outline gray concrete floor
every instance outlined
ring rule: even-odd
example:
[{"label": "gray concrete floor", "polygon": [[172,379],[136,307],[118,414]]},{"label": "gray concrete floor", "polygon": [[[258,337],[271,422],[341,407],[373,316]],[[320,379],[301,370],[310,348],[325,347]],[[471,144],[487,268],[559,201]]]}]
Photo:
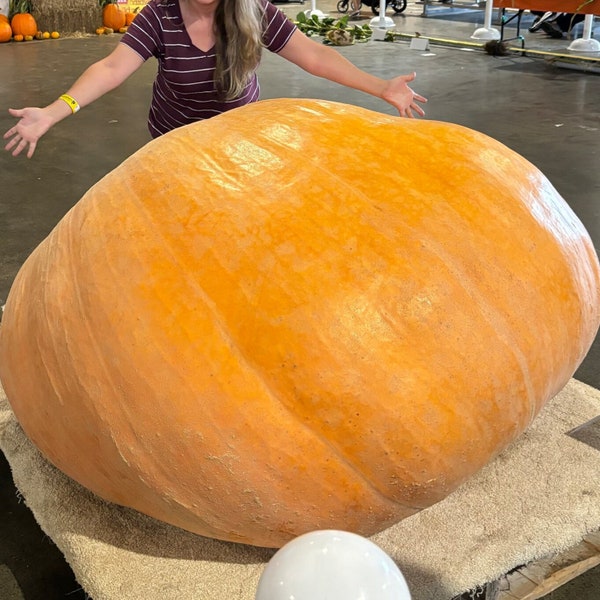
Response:
[{"label": "gray concrete floor", "polygon": [[[596,72],[561,68],[545,59],[516,55],[496,58],[473,48],[432,43],[428,53],[409,49],[408,42],[371,42],[338,49],[360,67],[382,77],[417,70],[415,89],[429,98],[426,117],[462,124],[492,136],[522,154],[546,174],[586,226],[598,250],[600,246],[600,81]],[[27,256],[92,184],[149,140],[145,123],[155,65],[150,62],[118,89],[53,129],[41,142],[34,158],[30,161],[0,152],[0,305],[4,303],[15,274]],[[0,456],[0,566],[0,600],[35,600],[82,599],[86,597],[57,549],[35,523],[27,508],[18,500],[5,460]],[[52,41],[0,45],[0,133],[12,126],[6,108],[46,104],[58,96],[88,64],[108,53],[119,37],[74,36]],[[311,77],[275,56],[266,55],[260,70],[262,97],[315,97],[344,101],[392,114],[391,108],[378,100]],[[483,23],[483,10],[434,9],[423,19],[421,6],[410,2],[406,12],[394,18],[397,32],[464,41]],[[597,568],[546,597],[553,600],[598,600],[600,596],[600,573]],[[575,376],[600,390],[600,344],[598,340]],[[542,33],[530,34],[525,30],[531,18],[524,18],[525,47],[565,53],[569,40],[550,40]],[[292,3],[279,5],[292,17],[311,6]],[[320,0],[317,7],[338,18],[333,0]],[[368,22],[372,16],[368,8],[362,11],[363,22]],[[382,148],[382,164],[390,159]],[[357,177],[361,176],[360,160],[357,156]],[[507,29],[507,39],[515,30]]]}]

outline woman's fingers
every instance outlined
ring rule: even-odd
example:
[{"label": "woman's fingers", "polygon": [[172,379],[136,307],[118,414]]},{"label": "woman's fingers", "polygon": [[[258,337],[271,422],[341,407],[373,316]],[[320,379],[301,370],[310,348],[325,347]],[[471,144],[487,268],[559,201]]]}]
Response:
[{"label": "woman's fingers", "polygon": [[421,115],[421,117],[425,115],[425,112],[421,106],[413,103],[411,106],[420,117]]},{"label": "woman's fingers", "polygon": [[[12,140],[11,140],[6,144],[5,149],[7,151],[12,151],[12,155],[15,156],[19,155],[27,146],[28,142],[19,135],[15,135]],[[32,152],[31,147],[28,153],[29,158]]]},{"label": "woman's fingers", "polygon": [[29,148],[27,154],[27,158],[31,158],[33,155],[35,151],[37,144],[37,142],[32,142],[29,144]]},{"label": "woman's fingers", "polygon": [[[5,146],[5,150],[9,151],[16,145],[19,140],[20,142],[20,137],[16,134]],[[5,135],[6,139],[7,135]]]}]

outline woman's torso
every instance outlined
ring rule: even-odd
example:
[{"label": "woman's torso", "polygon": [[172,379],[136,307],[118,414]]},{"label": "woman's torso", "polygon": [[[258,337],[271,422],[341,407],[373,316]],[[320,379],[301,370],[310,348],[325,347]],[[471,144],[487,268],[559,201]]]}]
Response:
[{"label": "woman's torso", "polygon": [[[158,72],[154,83],[148,123],[151,135],[156,137],[177,127],[214,116],[228,110],[258,100],[260,91],[256,73],[252,74],[246,87],[239,97],[231,101],[222,100],[219,96],[214,79],[216,60],[214,38],[207,34],[206,28],[191,26],[192,37],[185,25],[178,0],[150,0],[134,20],[121,40],[146,60],[152,56],[158,58]],[[275,52],[283,49],[296,27],[274,6],[264,0],[256,0],[264,3],[265,13],[263,36],[265,47]]]}]

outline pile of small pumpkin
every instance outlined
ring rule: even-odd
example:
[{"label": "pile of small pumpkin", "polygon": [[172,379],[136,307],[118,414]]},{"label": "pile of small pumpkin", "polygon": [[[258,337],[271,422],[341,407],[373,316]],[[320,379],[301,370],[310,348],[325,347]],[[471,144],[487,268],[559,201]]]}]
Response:
[{"label": "pile of small pumpkin", "polygon": [[28,0],[14,0],[10,5],[10,17],[4,14],[0,14],[0,42],[17,41],[30,41],[34,39],[42,40],[45,39],[57,39],[61,35],[56,31],[49,32],[39,30],[36,20],[31,13],[31,2]]},{"label": "pile of small pumpkin", "polygon": [[127,29],[135,17],[138,9],[134,11],[123,11],[115,0],[99,0],[99,4],[102,9],[102,26],[96,29],[96,34],[101,35],[108,35],[116,32],[121,33],[125,33]]}]

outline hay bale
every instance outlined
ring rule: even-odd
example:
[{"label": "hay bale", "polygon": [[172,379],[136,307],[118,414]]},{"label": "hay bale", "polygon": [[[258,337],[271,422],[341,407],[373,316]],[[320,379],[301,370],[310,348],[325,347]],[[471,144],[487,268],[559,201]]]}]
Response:
[{"label": "hay bale", "polygon": [[98,4],[98,0],[34,0],[32,14],[35,18],[40,29],[50,31],[56,30],[64,34],[81,32],[88,33],[94,32],[96,28],[102,24],[102,12]]}]

